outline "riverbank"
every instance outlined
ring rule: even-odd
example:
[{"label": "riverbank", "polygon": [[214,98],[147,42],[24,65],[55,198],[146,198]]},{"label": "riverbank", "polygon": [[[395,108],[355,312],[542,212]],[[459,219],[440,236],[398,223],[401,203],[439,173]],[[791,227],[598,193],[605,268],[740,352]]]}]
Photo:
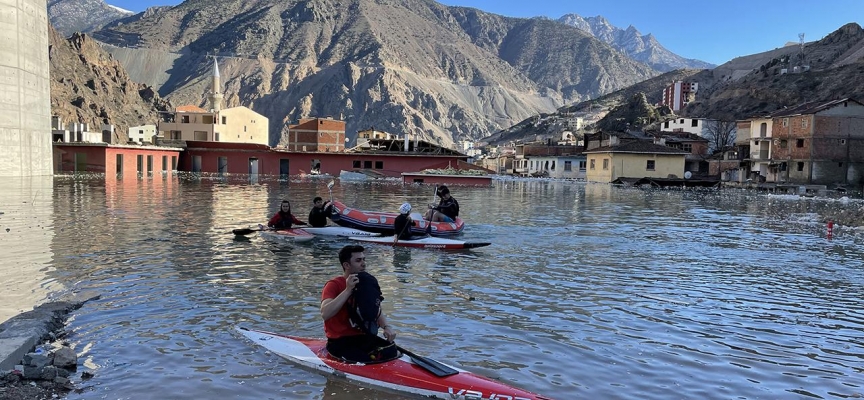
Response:
[{"label": "riverbank", "polygon": [[[77,371],[77,355],[63,340],[67,333],[64,326],[69,313],[81,307],[87,300],[60,301],[43,304],[30,311],[18,315],[0,324],[0,400],[43,399],[56,399],[75,389],[73,376]],[[80,379],[87,379],[90,375],[85,371]]]}]

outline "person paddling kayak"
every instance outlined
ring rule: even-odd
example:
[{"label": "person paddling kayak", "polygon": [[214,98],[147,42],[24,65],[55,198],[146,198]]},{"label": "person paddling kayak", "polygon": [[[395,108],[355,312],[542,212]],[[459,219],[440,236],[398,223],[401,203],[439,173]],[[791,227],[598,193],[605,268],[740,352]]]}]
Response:
[{"label": "person paddling kayak", "polygon": [[412,208],[409,203],[405,203],[400,206],[399,212],[400,214],[394,219],[394,230],[398,239],[393,240],[411,240],[413,236],[410,227],[415,226],[416,222],[410,217],[410,212]]},{"label": "person paddling kayak", "polygon": [[299,220],[291,213],[291,203],[287,200],[282,200],[279,211],[271,218],[267,225],[270,229],[290,229],[293,224],[302,225],[306,225],[306,223]]},{"label": "person paddling kayak", "polygon": [[308,219],[310,227],[323,227],[327,226],[327,219],[332,211],[332,205],[329,201],[325,201],[320,197],[315,197],[313,200],[313,207],[310,211]]},{"label": "person paddling kayak", "polygon": [[[321,297],[320,313],[324,323],[324,329],[327,340],[326,349],[332,356],[355,362],[378,362],[392,359],[398,356],[395,344],[396,333],[387,322],[387,318],[380,309],[380,290],[374,277],[366,272],[366,259],[363,247],[358,245],[348,245],[339,250],[339,258],[343,271],[342,275],[331,279],[325,284]],[[355,298],[355,289],[360,288],[367,290],[367,284],[373,284],[378,293],[373,293],[373,300],[377,300],[376,317],[362,325],[352,320],[348,306],[364,299]],[[386,338],[377,337],[377,331],[380,326]],[[369,291],[364,295],[356,297],[368,298]],[[362,310],[359,314],[367,314]]]}]

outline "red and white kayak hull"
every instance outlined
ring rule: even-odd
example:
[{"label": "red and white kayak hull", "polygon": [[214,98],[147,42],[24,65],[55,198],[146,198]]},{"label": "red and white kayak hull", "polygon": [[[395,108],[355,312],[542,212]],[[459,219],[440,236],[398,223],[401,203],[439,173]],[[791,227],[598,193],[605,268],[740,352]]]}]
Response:
[{"label": "red and white kayak hull", "polygon": [[415,239],[395,241],[395,236],[388,236],[386,237],[349,237],[349,239],[363,242],[394,246],[400,247],[449,250],[466,249],[488,246],[490,242],[469,242],[458,240],[434,237],[423,237]]},{"label": "red and white kayak hull", "polygon": [[406,355],[394,360],[374,364],[346,363],[331,357],[326,350],[326,340],[294,337],[239,327],[236,330],[255,343],[284,358],[299,365],[329,374],[343,376],[350,380],[401,392],[436,398],[472,400],[550,400],[549,398],[504,384],[454,367],[459,373],[439,378],[416,364]]}]

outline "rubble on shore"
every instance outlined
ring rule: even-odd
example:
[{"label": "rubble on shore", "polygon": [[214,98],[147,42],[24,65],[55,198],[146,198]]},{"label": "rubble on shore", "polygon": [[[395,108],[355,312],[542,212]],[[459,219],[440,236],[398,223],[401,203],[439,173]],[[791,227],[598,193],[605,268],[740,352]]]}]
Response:
[{"label": "rubble on shore", "polygon": [[93,376],[88,370],[77,375],[78,358],[76,353],[63,338],[69,333],[65,331],[65,322],[70,312],[81,307],[88,300],[73,302],[62,301],[43,304],[30,311],[18,315],[0,324],[0,400],[43,399],[55,399],[63,397],[69,392],[76,389],[75,383]]}]

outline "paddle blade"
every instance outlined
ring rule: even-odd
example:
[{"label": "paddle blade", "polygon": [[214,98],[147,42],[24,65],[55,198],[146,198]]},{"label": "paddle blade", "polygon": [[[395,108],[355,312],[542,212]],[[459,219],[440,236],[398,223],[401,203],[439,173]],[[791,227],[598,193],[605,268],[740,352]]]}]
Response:
[{"label": "paddle blade", "polygon": [[328,190],[333,188],[332,187],[335,185],[335,182],[336,181],[332,180],[327,184]]},{"label": "paddle blade", "polygon": [[444,377],[454,375],[459,373],[459,371],[453,368],[443,364],[430,358],[420,356],[404,349],[400,346],[397,346],[397,349],[404,354],[409,356],[413,362],[422,368],[439,377]]},{"label": "paddle blade", "polygon": [[488,242],[467,242],[463,245],[465,249],[469,249],[474,248],[488,246],[492,244]]},{"label": "paddle blade", "polygon": [[239,229],[236,229],[232,230],[232,234],[239,236],[243,236],[251,234],[257,231],[259,231],[248,228],[243,228]]}]

